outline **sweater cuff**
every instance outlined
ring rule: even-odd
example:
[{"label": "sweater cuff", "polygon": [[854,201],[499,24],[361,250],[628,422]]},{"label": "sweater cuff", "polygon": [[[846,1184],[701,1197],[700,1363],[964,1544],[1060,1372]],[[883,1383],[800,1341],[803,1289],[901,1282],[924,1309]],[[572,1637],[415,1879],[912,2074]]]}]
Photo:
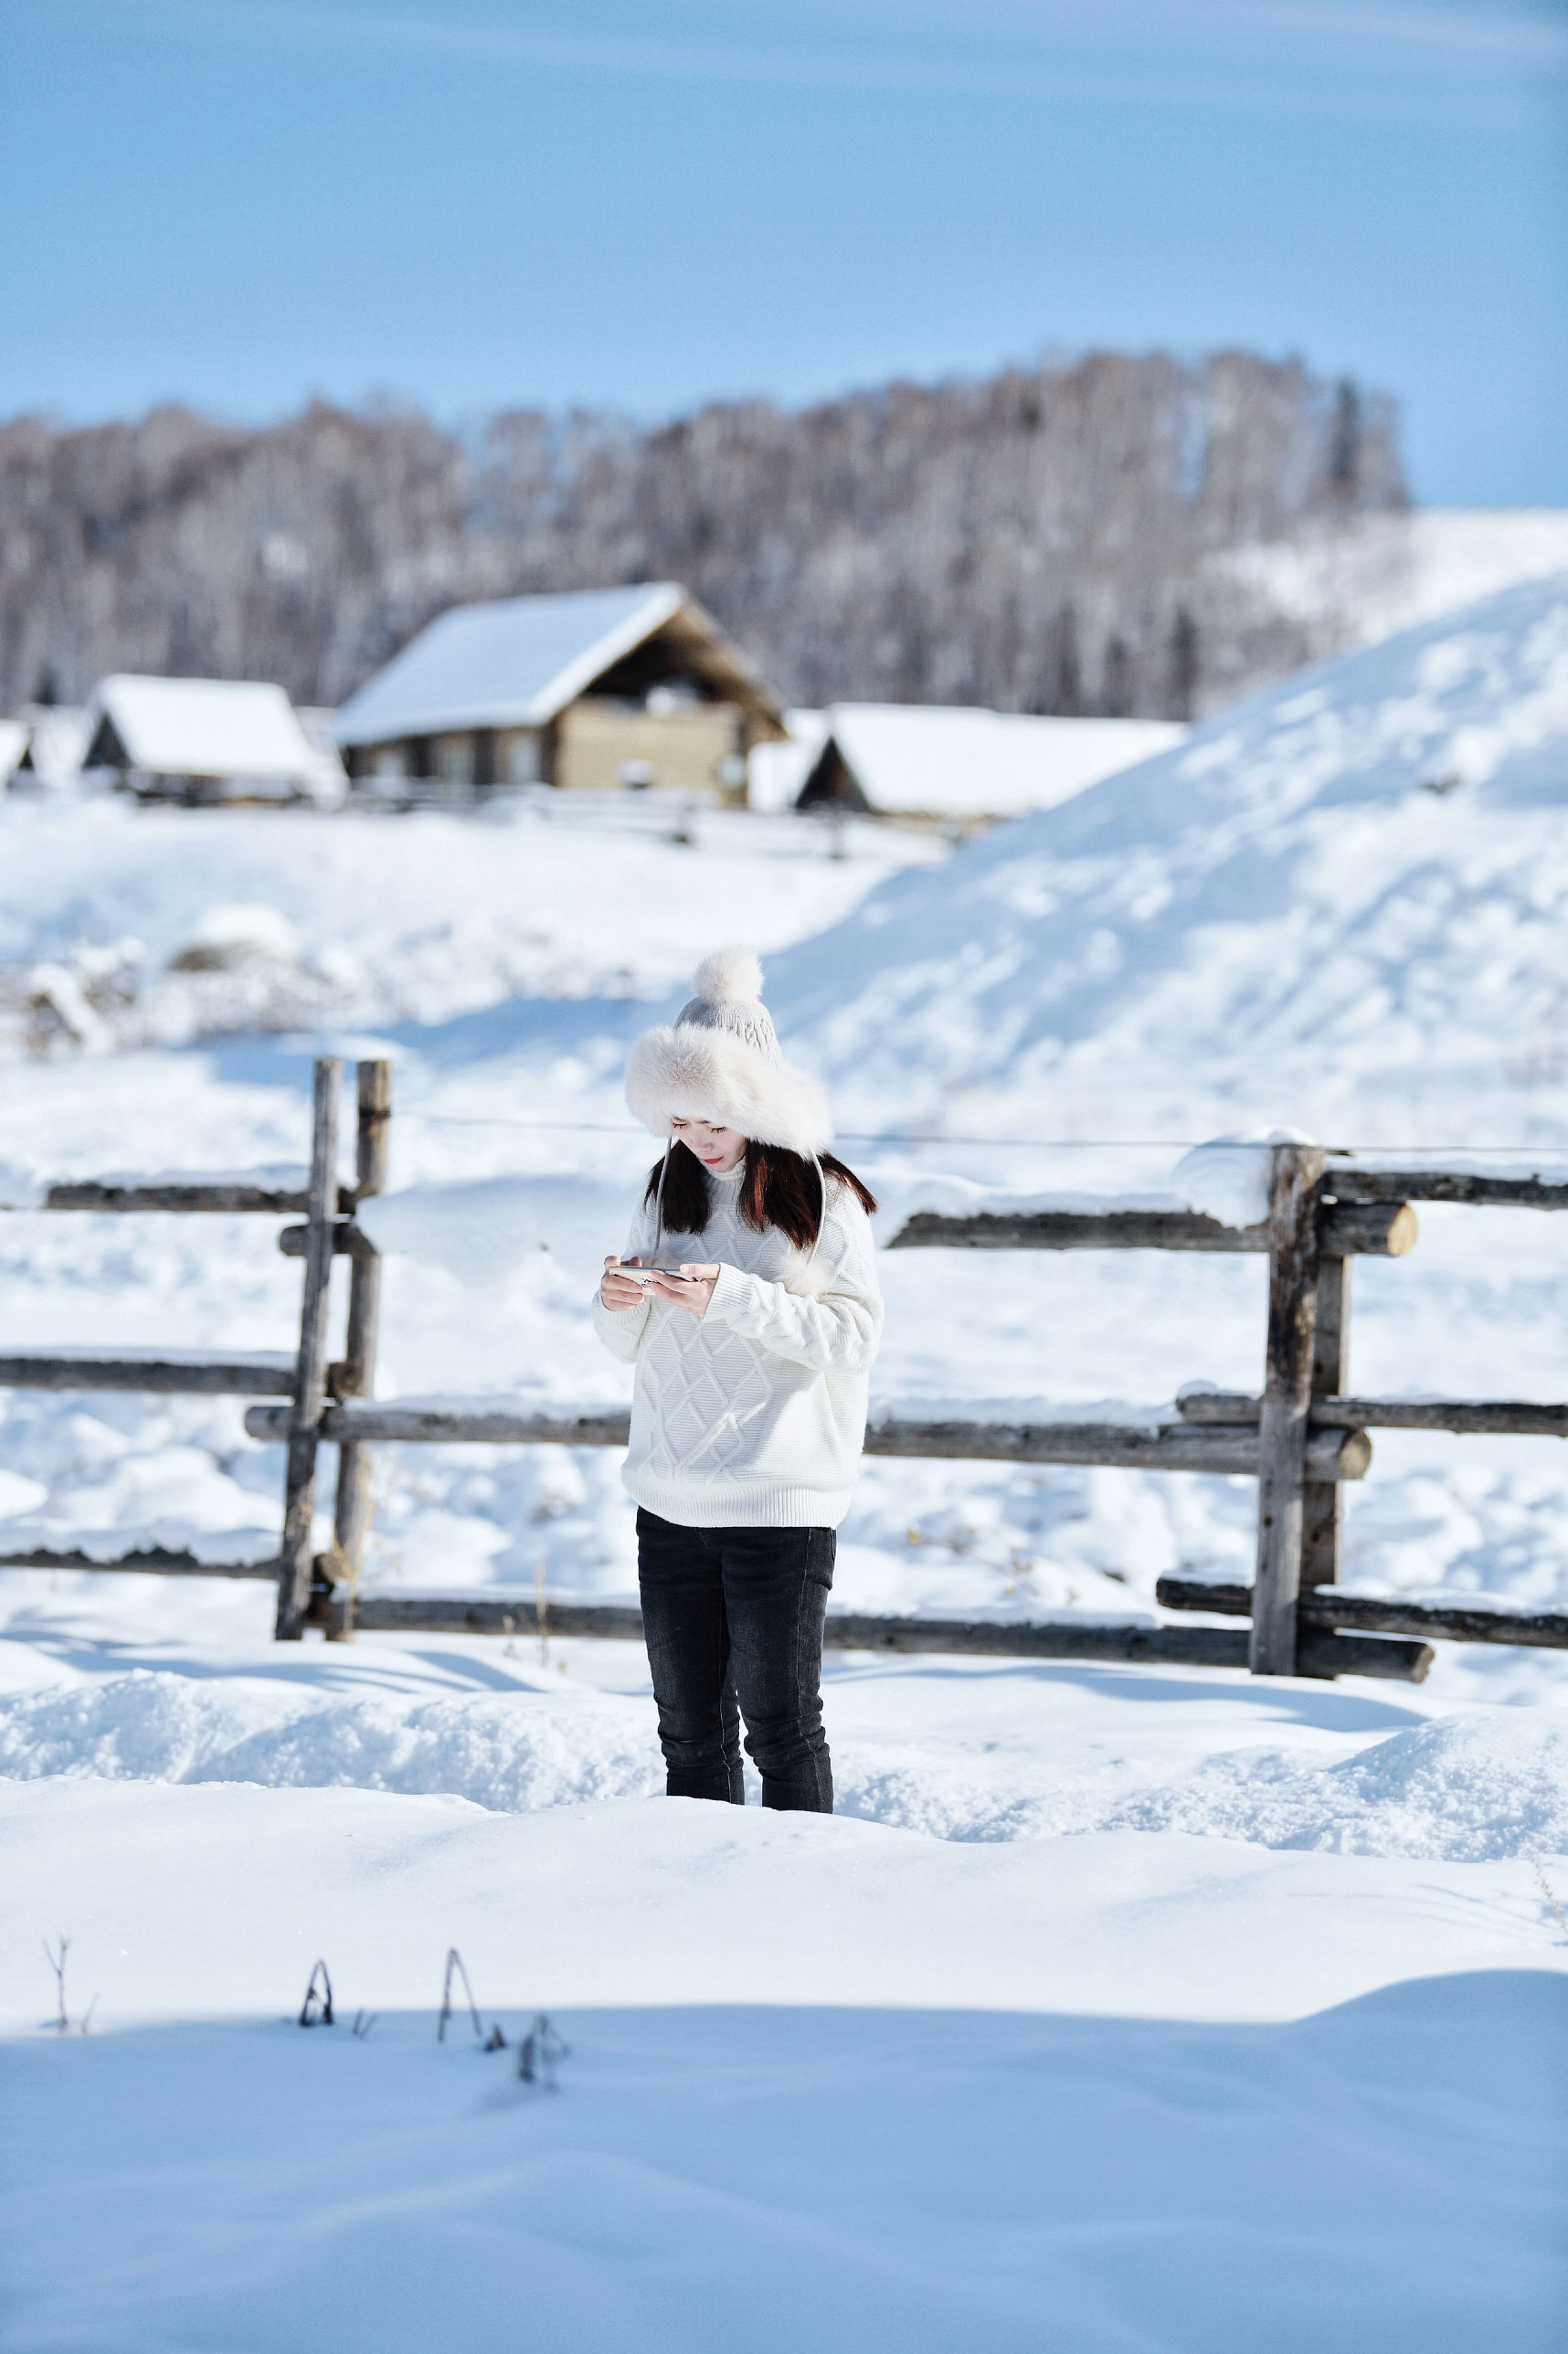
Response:
[{"label": "sweater cuff", "polygon": [[728,1263],[721,1262],[706,1312],[707,1317],[716,1316],[719,1320],[735,1326],[738,1318],[744,1322],[748,1308],[755,1313],[755,1293],[758,1280]]}]

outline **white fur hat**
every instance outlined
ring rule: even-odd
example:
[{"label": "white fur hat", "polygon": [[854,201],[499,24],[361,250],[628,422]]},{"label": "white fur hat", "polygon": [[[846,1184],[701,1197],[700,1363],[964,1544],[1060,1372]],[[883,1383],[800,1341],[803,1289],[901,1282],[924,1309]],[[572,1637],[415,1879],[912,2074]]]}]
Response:
[{"label": "white fur hat", "polygon": [[700,1119],[735,1129],[753,1140],[784,1148],[808,1158],[820,1155],[831,1142],[832,1126],[824,1094],[815,1078],[784,1060],[769,1014],[760,1002],[761,969],[756,957],[745,949],[728,949],[705,959],[695,976],[695,992],[672,1025],[660,1025],[637,1039],[628,1058],[625,1097],[634,1116],[657,1135],[667,1135],[674,1118]]}]

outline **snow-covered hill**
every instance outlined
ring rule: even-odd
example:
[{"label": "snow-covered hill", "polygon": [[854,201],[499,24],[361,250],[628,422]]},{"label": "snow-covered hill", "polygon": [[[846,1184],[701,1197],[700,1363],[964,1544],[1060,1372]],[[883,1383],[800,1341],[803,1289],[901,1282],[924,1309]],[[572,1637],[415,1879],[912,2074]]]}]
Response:
[{"label": "snow-covered hill", "polygon": [[1568,567],[1568,510],[1416,509],[1303,525],[1288,538],[1223,552],[1213,559],[1213,571],[1279,617],[1305,626],[1325,654],[1375,643],[1517,584],[1546,577]]},{"label": "snow-covered hill", "polygon": [[1041,1135],[1203,1133],[1230,1119],[1285,1119],[1336,1140],[1485,1143],[1568,1135],[1568,574],[1524,585],[1295,679],[1196,731],[1185,745],[1042,815],[998,831],[938,871],[891,879],[835,930],[774,962],[775,1007],[860,1108],[902,1126]]}]

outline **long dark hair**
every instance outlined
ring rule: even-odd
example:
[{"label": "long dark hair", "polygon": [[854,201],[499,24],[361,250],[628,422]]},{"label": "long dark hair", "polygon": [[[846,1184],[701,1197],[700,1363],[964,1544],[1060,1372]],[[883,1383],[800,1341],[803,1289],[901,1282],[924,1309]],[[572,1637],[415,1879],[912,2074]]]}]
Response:
[{"label": "long dark hair", "polygon": [[[868,1214],[874,1213],[877,1204],[865,1184],[834,1154],[823,1152],[818,1165],[792,1150],[747,1140],[738,1200],[741,1218],[757,1232],[774,1225],[800,1248],[810,1248],[819,1239],[823,1208],[823,1177],[834,1177],[849,1188]],[[661,1229],[678,1234],[703,1234],[712,1206],[708,1172],[683,1140],[676,1140],[665,1161],[653,1164],[644,1193],[645,1204],[658,1199],[662,1180]]]}]

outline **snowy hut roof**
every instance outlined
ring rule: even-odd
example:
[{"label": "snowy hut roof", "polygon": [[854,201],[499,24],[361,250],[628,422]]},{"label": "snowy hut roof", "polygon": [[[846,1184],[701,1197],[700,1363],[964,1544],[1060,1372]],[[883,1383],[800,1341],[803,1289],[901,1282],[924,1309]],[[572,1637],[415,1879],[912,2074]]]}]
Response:
[{"label": "snowy hut roof", "polygon": [[337,715],[336,739],[343,745],[362,745],[475,727],[542,726],[555,716],[620,661],[660,634],[725,696],[765,716],[780,735],[783,721],[774,699],[746,659],[679,584],[664,583],[524,597],[456,608],[439,617],[355,694]]},{"label": "snowy hut roof", "polygon": [[57,789],[70,783],[79,773],[92,730],[92,716],[85,706],[24,705],[16,717],[24,734],[24,745],[15,774],[24,774],[47,788]]},{"label": "snowy hut roof", "polygon": [[311,783],[331,782],[336,764],[309,743],[284,689],[275,684],[113,674],[99,682],[92,702],[92,736],[83,765],[128,766],[147,774],[243,780],[298,779]]},{"label": "snowy hut roof", "polygon": [[1181,724],[1139,720],[1054,717],[996,713],[986,709],[844,704],[830,709],[825,741],[802,790],[802,803],[831,795],[835,755],[868,808],[875,812],[954,816],[1009,816],[1054,807],[1092,784],[1171,748],[1187,733]]}]

